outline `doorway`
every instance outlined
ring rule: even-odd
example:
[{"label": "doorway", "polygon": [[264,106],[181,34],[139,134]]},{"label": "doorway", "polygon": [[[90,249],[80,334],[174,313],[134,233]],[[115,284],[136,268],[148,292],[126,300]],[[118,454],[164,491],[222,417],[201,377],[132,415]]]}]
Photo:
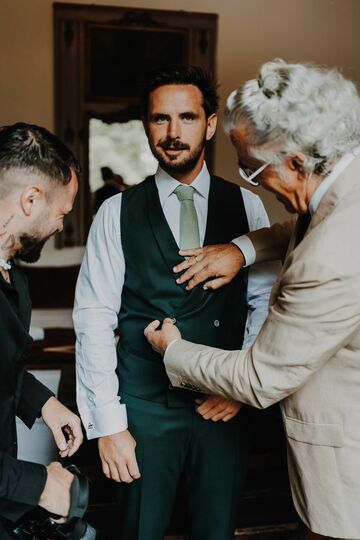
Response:
[{"label": "doorway", "polygon": [[[215,74],[215,60],[217,25],[217,15],[213,14],[77,4],[54,3],[55,64],[55,117],[56,133],[72,150],[79,160],[83,171],[78,197],[73,213],[67,216],[63,234],[58,236],[58,247],[65,245],[81,245],[85,242],[94,212],[93,201],[95,192],[101,184],[101,167],[110,167],[115,175],[122,176],[126,184],[136,183],[154,171],[155,163],[149,153],[142,126],[139,94],[142,76],[151,69],[170,63],[184,63],[197,65]],[[212,145],[208,146],[207,163],[212,166]],[[100,150],[102,144],[106,150],[106,158]],[[127,135],[132,137],[132,144],[127,144]]]}]

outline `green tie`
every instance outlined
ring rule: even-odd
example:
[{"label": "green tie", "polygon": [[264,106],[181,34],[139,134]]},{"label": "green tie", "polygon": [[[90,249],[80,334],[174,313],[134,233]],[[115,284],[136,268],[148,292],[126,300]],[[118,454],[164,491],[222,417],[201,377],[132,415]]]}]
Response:
[{"label": "green tie", "polygon": [[180,211],[180,249],[190,249],[200,247],[199,231],[198,222],[196,211],[194,204],[194,194],[195,190],[192,186],[184,185],[179,185],[174,191],[181,204]]}]

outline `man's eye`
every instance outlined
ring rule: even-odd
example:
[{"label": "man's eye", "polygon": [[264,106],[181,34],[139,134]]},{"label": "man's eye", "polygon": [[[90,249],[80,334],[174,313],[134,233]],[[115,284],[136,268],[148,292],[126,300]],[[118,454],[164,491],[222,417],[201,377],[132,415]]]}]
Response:
[{"label": "man's eye", "polygon": [[183,116],[183,120],[188,121],[193,121],[194,119],[194,115],[190,114],[185,115]]},{"label": "man's eye", "polygon": [[162,123],[166,121],[167,120],[166,116],[163,116],[159,115],[155,117],[154,120],[157,123]]}]

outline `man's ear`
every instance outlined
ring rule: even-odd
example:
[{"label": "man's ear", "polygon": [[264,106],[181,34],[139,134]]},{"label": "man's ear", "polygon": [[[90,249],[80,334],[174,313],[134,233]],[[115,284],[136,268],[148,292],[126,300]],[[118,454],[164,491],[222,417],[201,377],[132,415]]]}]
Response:
[{"label": "man's ear", "polygon": [[29,216],[35,212],[40,211],[40,207],[42,204],[45,197],[43,190],[39,186],[35,185],[25,186],[20,195],[20,203],[22,210],[26,216]]},{"label": "man's ear", "polygon": [[217,115],[218,114],[214,113],[207,118],[207,119],[206,140],[210,140],[213,136],[215,133],[217,125]]}]

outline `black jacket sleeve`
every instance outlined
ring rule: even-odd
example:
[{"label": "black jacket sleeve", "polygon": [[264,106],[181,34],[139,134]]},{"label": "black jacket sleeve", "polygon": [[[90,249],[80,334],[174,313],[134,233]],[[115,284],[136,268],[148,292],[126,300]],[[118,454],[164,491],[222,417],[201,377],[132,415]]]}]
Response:
[{"label": "black jacket sleeve", "polygon": [[37,505],[46,482],[47,477],[46,466],[19,460],[0,451],[0,516],[11,521],[16,521],[23,515]]},{"label": "black jacket sleeve", "polygon": [[16,413],[19,418],[25,423],[28,428],[31,428],[37,417],[41,416],[41,410],[43,406],[54,394],[31,374],[25,371],[23,375],[22,387]]}]

